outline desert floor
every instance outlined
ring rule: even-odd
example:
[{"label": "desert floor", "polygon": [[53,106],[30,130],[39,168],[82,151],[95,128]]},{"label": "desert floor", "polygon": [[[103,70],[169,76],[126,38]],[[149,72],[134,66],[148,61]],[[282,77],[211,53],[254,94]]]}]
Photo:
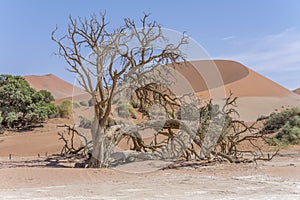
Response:
[{"label": "desert floor", "polygon": [[36,157],[16,157],[10,160],[6,157],[1,157],[0,174],[0,199],[93,199],[211,199],[300,199],[300,146],[294,146],[284,150],[276,157],[272,161],[255,164],[213,164],[189,163],[173,164],[173,169],[161,169],[170,165],[170,163],[159,161],[146,161],[127,164],[117,168],[111,169],[96,169],[66,168],[67,164],[60,160],[54,165],[55,158],[41,156],[40,158]]},{"label": "desert floor", "polygon": [[[73,168],[76,160],[68,160],[51,154],[59,153],[63,144],[58,139],[57,130],[57,124],[63,124],[68,120],[54,119],[45,124],[43,128],[38,128],[26,133],[8,133],[0,137],[0,199],[24,199],[37,200],[48,199],[52,200],[57,199],[151,199],[300,199],[300,145],[288,147],[280,151],[279,155],[270,161],[261,161],[256,164],[202,163],[172,163],[161,161],[148,161],[128,163],[112,169],[93,169]],[[10,160],[8,154],[13,154]]]}]

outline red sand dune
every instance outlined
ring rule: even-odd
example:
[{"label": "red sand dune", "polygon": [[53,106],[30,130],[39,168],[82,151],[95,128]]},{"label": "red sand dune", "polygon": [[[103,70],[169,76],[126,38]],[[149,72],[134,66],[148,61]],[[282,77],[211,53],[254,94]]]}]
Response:
[{"label": "red sand dune", "polygon": [[[216,100],[221,99],[228,95],[230,91],[234,94],[232,95],[238,97],[238,109],[241,114],[241,118],[247,121],[251,121],[254,120],[262,115],[267,115],[276,110],[279,110],[287,107],[298,106],[300,105],[300,97],[293,92],[285,88],[265,77],[248,68],[240,63],[228,60],[203,60],[199,61],[192,61],[188,63],[175,64],[175,69],[189,82],[190,86],[186,87],[187,83],[179,84],[178,89],[180,90],[191,87],[198,97],[205,99],[212,98]],[[53,93],[57,103],[61,102],[64,99],[68,99],[72,98],[73,90],[73,85],[64,81],[57,77],[50,74],[51,75],[39,76],[27,76],[25,77],[31,86],[39,90],[41,89],[45,89]],[[74,87],[77,91],[74,96],[77,100],[84,93],[81,89]]]},{"label": "red sand dune", "polygon": [[293,90],[293,92],[300,95],[300,88],[296,88],[298,89]]},{"label": "red sand dune", "polygon": [[[237,62],[226,60],[203,60],[199,61],[192,61],[188,63],[181,63],[175,66],[175,69],[179,71],[190,83],[194,91],[199,94],[206,94],[208,89],[222,88],[224,84],[227,94],[230,89],[235,96],[243,97],[244,96],[264,96],[283,97],[291,94],[292,92],[272,81]],[[32,75],[30,76],[25,76],[25,78],[32,87],[38,90],[44,89],[51,92],[56,100],[58,100],[72,97],[73,91],[73,85],[59,78],[52,74],[41,76]],[[219,72],[222,82],[214,81],[218,75]],[[77,88],[75,89],[78,90],[76,95],[84,93],[81,89]],[[210,81],[212,82],[208,85],[205,81]],[[294,91],[299,91],[299,89]]]},{"label": "red sand dune", "polygon": [[[186,64],[181,63],[175,67],[190,83],[196,93],[203,94],[207,93],[207,89],[215,89],[224,86],[228,94],[229,90],[231,90],[235,96],[241,97],[246,96],[269,96],[280,97],[289,95],[292,92],[283,87],[237,62],[233,61],[225,60],[203,60],[199,61],[193,61]],[[219,72],[224,83],[217,82],[217,77]],[[209,87],[205,82],[205,77],[207,81],[212,80],[212,85],[211,83]],[[201,74],[210,74],[207,76],[201,76]],[[216,83],[213,83],[214,79],[216,79]],[[212,70],[217,69],[216,72]]]},{"label": "red sand dune", "polygon": [[41,90],[43,89],[48,91],[52,93],[52,94],[56,100],[68,98],[72,97],[73,93],[73,89],[75,90],[74,94],[80,94],[84,92],[82,90],[63,80],[52,74],[48,74],[48,75],[39,76],[35,75],[25,76],[24,78],[27,80],[31,87],[35,88],[37,90]]},{"label": "red sand dune", "polygon": [[[200,61],[193,61],[187,64],[182,63],[174,67],[189,81],[197,96],[201,99],[213,98],[215,100],[219,100],[229,95],[230,91],[234,94],[232,95],[239,97],[237,101],[238,105],[237,109],[240,114],[240,119],[247,121],[254,121],[259,117],[263,115],[267,115],[277,110],[281,110],[289,107],[300,106],[300,97],[291,91],[237,62],[226,60],[204,60]],[[204,77],[200,75],[204,73]],[[218,82],[218,77],[220,77]]]}]

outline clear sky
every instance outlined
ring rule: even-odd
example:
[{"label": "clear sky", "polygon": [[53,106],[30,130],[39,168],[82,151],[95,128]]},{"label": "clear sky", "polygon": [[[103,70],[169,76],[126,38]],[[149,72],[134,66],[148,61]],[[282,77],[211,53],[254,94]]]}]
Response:
[{"label": "clear sky", "polygon": [[87,17],[91,14],[106,10],[107,18],[112,26],[117,26],[121,24],[124,17],[128,17],[136,19],[141,18],[144,12],[151,13],[151,17],[159,22],[163,27],[173,29],[181,32],[185,32],[203,46],[212,58],[223,59],[232,59],[240,62],[280,84],[290,89],[294,89],[300,86],[300,0],[294,0],[223,0],[154,0],[150,1],[142,0],[130,0],[126,1],[118,0],[14,0],[0,0],[0,73],[7,73],[24,75],[31,74],[42,74],[53,73],[70,82],[75,80],[64,68],[68,67],[62,59],[52,54],[57,51],[57,46],[51,39],[51,33],[57,24],[60,29],[66,29],[69,15]]}]

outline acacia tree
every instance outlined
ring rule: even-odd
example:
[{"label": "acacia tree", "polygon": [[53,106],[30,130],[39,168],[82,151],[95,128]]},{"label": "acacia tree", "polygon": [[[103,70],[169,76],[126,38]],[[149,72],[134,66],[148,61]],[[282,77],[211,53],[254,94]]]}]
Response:
[{"label": "acacia tree", "polygon": [[[120,125],[110,126],[108,122],[111,113],[114,96],[119,92],[118,88],[125,79],[133,81],[141,80],[150,71],[161,65],[173,63],[184,60],[180,49],[187,42],[185,34],[177,44],[168,43],[163,34],[161,27],[156,21],[148,22],[149,15],[145,14],[138,25],[134,20],[127,18],[124,19],[124,25],[116,29],[111,30],[108,26],[104,14],[100,14],[100,18],[94,14],[90,19],[82,18],[75,19],[71,17],[69,19],[68,31],[63,37],[59,38],[55,36],[57,29],[52,32],[52,39],[59,45],[59,50],[58,55],[62,56],[69,65],[69,71],[78,74],[78,82],[91,96],[94,107],[94,118],[91,130],[93,147],[93,152],[89,164],[90,167],[107,167],[111,151],[117,133],[121,127]],[[172,105],[175,99],[167,98],[162,90],[158,90],[158,84],[148,82],[140,91],[155,93],[164,98],[166,103]],[[156,49],[156,44],[161,41],[165,41],[162,48]],[[85,53],[89,53],[88,57]]]},{"label": "acacia tree", "polygon": [[54,99],[51,93],[45,90],[36,91],[36,90],[30,87],[30,86],[24,78],[20,76],[5,75],[1,74],[0,77],[0,127],[7,128],[27,128],[36,124],[44,122],[47,118],[55,116],[57,113],[57,107],[51,102],[55,100]]}]

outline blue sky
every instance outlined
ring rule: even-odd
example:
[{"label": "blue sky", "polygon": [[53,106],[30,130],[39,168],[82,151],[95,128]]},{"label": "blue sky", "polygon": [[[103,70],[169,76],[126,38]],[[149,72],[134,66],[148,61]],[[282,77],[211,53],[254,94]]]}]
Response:
[{"label": "blue sky", "polygon": [[249,1],[231,0],[224,1],[220,0],[187,0],[183,1],[159,0],[148,1],[144,0],[134,0],[122,1],[112,0],[108,1],[100,0],[90,0],[86,1],[76,0],[0,0],[0,73],[7,73],[24,75],[29,74],[42,74],[53,73],[70,82],[74,82],[74,76],[65,70],[67,66],[63,60],[52,54],[57,51],[57,46],[51,39],[51,33],[57,24],[61,30],[66,28],[69,15],[76,16],[85,16],[105,10],[111,26],[119,26],[125,16],[136,19],[141,18],[144,12],[151,13],[151,18],[157,20],[163,27],[186,33],[204,47],[212,58],[223,59],[232,59],[240,62],[280,84],[290,89],[294,89],[300,86],[300,0],[253,0]]}]

